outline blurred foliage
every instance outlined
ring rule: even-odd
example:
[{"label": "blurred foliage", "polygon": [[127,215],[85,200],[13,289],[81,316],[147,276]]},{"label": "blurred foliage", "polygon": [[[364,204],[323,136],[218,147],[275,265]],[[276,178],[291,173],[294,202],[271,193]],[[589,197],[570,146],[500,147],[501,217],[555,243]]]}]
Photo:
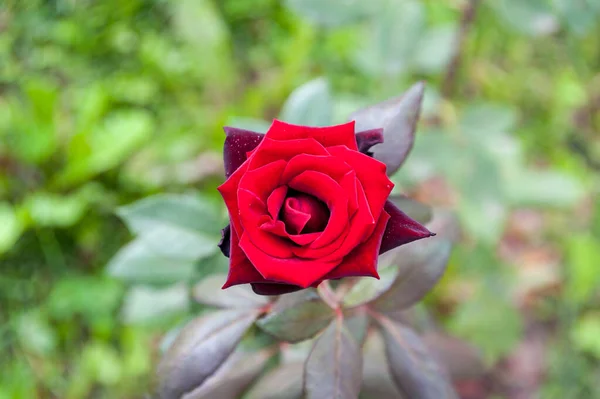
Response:
[{"label": "blurred foliage", "polygon": [[[3,0],[0,9],[0,257],[0,398],[61,397],[140,397],[147,389],[157,350],[158,336],[197,309],[174,283],[184,276],[192,281],[210,270],[222,270],[223,262],[210,246],[224,217],[214,189],[222,180],[220,158],[224,123],[263,131],[272,117],[318,124],[341,122],[356,108],[399,94],[417,79],[427,81],[424,113],[413,153],[395,178],[400,190],[423,202],[456,209],[465,231],[461,246],[453,253],[450,270],[427,302],[439,322],[482,348],[490,365],[512,354],[522,338],[541,325],[549,330],[544,398],[595,397],[600,353],[599,276],[600,214],[598,170],[600,166],[600,0],[377,0],[373,1],[251,0]],[[164,191],[182,194],[145,200],[121,210],[138,237],[120,249],[130,239],[126,227],[114,216],[115,207]],[[146,218],[157,200],[185,202],[159,220]],[[175,229],[169,218],[185,218],[203,233]],[[197,244],[190,253],[177,250],[180,239]],[[158,250],[165,262],[150,263],[143,257]],[[105,276],[102,268],[117,251],[108,268],[120,281]],[[179,237],[171,243],[159,239],[165,230]],[[144,275],[125,275],[135,269]]]}]

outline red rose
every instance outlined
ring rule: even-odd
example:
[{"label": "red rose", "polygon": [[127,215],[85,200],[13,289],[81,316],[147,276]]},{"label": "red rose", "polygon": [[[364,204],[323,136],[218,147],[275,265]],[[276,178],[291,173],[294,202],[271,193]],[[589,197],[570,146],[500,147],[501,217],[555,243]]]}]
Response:
[{"label": "red rose", "polygon": [[231,224],[224,231],[222,250],[230,259],[229,276],[223,288],[249,283],[258,294],[278,294],[316,285],[324,280],[353,276],[370,276],[378,278],[377,267],[378,255],[399,245],[430,236],[429,231],[406,215],[387,200],[393,186],[386,174],[386,166],[370,156],[369,147],[382,142],[382,130],[378,129],[354,134],[354,122],[329,127],[310,127],[293,125],[275,120],[266,135],[235,128],[224,128],[227,135],[224,148],[227,181],[218,188],[228,208]]}]

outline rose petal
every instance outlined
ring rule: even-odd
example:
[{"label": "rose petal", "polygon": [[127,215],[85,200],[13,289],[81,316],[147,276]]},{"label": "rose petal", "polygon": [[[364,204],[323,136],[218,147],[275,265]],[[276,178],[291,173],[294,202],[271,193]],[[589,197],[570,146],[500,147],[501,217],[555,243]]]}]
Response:
[{"label": "rose petal", "polygon": [[377,262],[382,239],[382,235],[390,218],[386,212],[382,212],[375,229],[369,239],[351,252],[344,258],[343,262],[324,277],[324,279],[336,279],[344,277],[359,276],[367,276],[379,279],[377,271]]},{"label": "rose petal", "polygon": [[264,223],[259,227],[264,231],[289,239],[298,245],[303,246],[307,245],[313,242],[316,238],[320,236],[320,232],[304,234],[289,234],[286,230],[285,224],[282,221],[278,220]]},{"label": "rose petal", "polygon": [[313,138],[326,147],[339,145],[343,145],[353,150],[357,150],[356,138],[355,137],[354,121],[338,125],[325,127],[311,127],[291,124],[274,119],[273,123],[267,132],[266,137],[276,140],[284,140]]},{"label": "rose petal", "polygon": [[230,225],[227,225],[226,227],[221,230],[221,239],[218,245],[223,255],[229,258],[230,257],[231,235],[230,228],[231,230]]},{"label": "rose petal", "polygon": [[242,227],[239,217],[238,194],[238,189],[240,181],[249,167],[247,163],[241,166],[220,186],[217,189],[222,196],[229,213],[231,223],[237,231],[241,231]]},{"label": "rose petal", "polygon": [[318,280],[333,269],[338,264],[333,262],[322,262],[318,260],[303,260],[296,258],[282,259],[270,256],[260,249],[244,234],[240,240],[240,246],[255,267],[265,279],[275,282],[296,285],[306,288]]},{"label": "rose petal", "polygon": [[321,172],[329,176],[339,182],[352,168],[339,157],[329,156],[321,156],[306,154],[300,154],[290,159],[282,175],[282,182],[289,182],[291,179],[305,171],[310,170]]},{"label": "rose petal", "polygon": [[356,133],[356,136],[358,151],[364,154],[372,157],[374,154],[370,151],[371,147],[377,144],[380,144],[384,142],[383,133],[384,128],[378,128],[376,129],[367,130]]},{"label": "rose petal", "polygon": [[249,169],[252,170],[279,160],[288,161],[299,154],[308,154],[325,156],[329,155],[326,149],[317,141],[311,138],[279,141],[268,138],[265,138],[253,153],[251,158],[249,158]]},{"label": "rose petal", "polygon": [[374,219],[378,220],[381,211],[394,186],[387,176],[385,164],[359,152],[349,150],[345,147],[341,146],[327,148],[332,155],[338,156],[351,166],[356,172],[357,176],[363,187]]},{"label": "rose petal", "polygon": [[222,288],[224,289],[235,285],[260,282],[264,282],[265,280],[252,264],[239,246],[239,239],[234,228],[231,228],[231,253],[229,270],[227,279]]},{"label": "rose petal", "polygon": [[251,285],[252,289],[256,294],[261,295],[270,295],[268,296],[276,295],[280,295],[297,291],[304,289],[304,288],[298,286],[285,284],[275,283],[253,283]]},{"label": "rose petal", "polygon": [[280,186],[273,191],[269,196],[267,201],[267,205],[268,211],[273,220],[277,220],[285,199],[287,195],[288,190],[288,186]]},{"label": "rose petal", "polygon": [[285,239],[274,235],[261,229],[261,226],[272,221],[271,217],[266,214],[266,207],[255,194],[244,189],[240,189],[238,193],[239,202],[245,206],[245,211],[240,214],[240,220],[243,227],[243,236],[248,236],[249,239],[259,245],[261,249],[271,256],[281,258],[288,258],[293,256],[292,248],[293,244]]},{"label": "rose petal", "polygon": [[225,174],[226,178],[232,175],[247,159],[247,153],[255,149],[265,136],[263,134],[243,129],[240,129],[232,127],[223,127],[226,137],[223,150],[224,158]]},{"label": "rose petal", "polygon": [[390,219],[387,225],[383,236],[380,250],[380,254],[407,243],[424,238],[430,237],[435,235],[422,225],[409,217],[392,203],[391,201],[387,201],[384,210],[390,215]]},{"label": "rose petal", "polygon": [[312,243],[311,247],[317,248],[328,244],[337,238],[343,232],[347,225],[348,217],[348,198],[342,187],[334,180],[325,174],[316,171],[308,170],[297,176],[289,182],[289,186],[297,191],[312,195],[325,203],[329,209],[330,213],[329,220],[326,227],[321,236]]},{"label": "rose petal", "polygon": [[240,180],[238,189],[244,189],[254,193],[266,204],[269,196],[280,184],[281,176],[287,163],[283,160],[278,160],[260,167],[256,169],[247,171]]}]

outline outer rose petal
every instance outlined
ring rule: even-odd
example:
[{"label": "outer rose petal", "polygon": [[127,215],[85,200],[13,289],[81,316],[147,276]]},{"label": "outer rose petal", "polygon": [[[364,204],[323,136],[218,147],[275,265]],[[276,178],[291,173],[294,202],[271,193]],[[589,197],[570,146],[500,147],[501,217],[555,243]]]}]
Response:
[{"label": "outer rose petal", "polygon": [[372,152],[370,152],[371,147],[384,142],[383,135],[383,128],[377,128],[379,129],[374,129],[363,131],[356,133],[356,137],[358,149],[358,151],[362,153],[367,155],[372,156]]},{"label": "outer rose petal", "polygon": [[328,151],[317,141],[311,138],[289,140],[279,141],[265,138],[261,143],[254,151],[249,161],[248,169],[252,170],[279,160],[288,161],[299,154],[306,154],[326,156],[329,155]]},{"label": "outer rose petal", "polygon": [[358,149],[355,136],[355,122],[353,121],[343,124],[325,127],[310,127],[291,124],[274,119],[273,123],[267,132],[265,137],[276,140],[288,140],[308,138],[312,138],[316,140],[326,147],[342,145],[356,151]]},{"label": "outer rose petal", "polygon": [[323,279],[336,279],[344,277],[359,276],[368,276],[380,279],[377,270],[377,262],[383,233],[390,217],[386,212],[382,212],[375,229],[369,239],[361,245],[356,248],[345,257],[342,263],[325,276]]},{"label": "outer rose petal", "polygon": [[247,153],[257,147],[264,137],[264,135],[259,133],[253,132],[248,130],[231,127],[223,127],[226,135],[223,152],[224,156],[225,175],[227,179],[231,175],[247,160]]},{"label": "outer rose petal", "polygon": [[239,246],[239,239],[235,230],[232,227],[231,232],[231,250],[230,265],[227,280],[222,288],[224,289],[234,285],[262,282],[266,281],[258,271],[254,267]]},{"label": "outer rose petal", "polygon": [[339,146],[328,148],[328,150],[331,154],[343,158],[356,172],[358,180],[362,183],[371,211],[375,220],[378,220],[381,211],[394,186],[394,185],[389,179],[386,174],[386,165],[381,162],[363,154],[355,151],[351,151],[344,147]]},{"label": "outer rose petal", "polygon": [[420,239],[430,237],[435,235],[422,225],[409,217],[392,203],[391,201],[386,201],[384,210],[391,216],[383,235],[380,251],[381,254],[399,246]]},{"label": "outer rose petal", "polygon": [[310,286],[332,270],[337,264],[337,262],[322,262],[318,260],[312,260],[308,261],[295,258],[283,259],[272,257],[268,255],[252,243],[244,233],[240,240],[240,246],[255,267],[265,279],[274,282],[296,285],[306,288]]},{"label": "outer rose petal", "polygon": [[303,289],[303,287],[293,285],[274,283],[253,283],[251,285],[254,292],[259,295],[280,295],[297,291]]},{"label": "outer rose petal", "polygon": [[248,164],[246,162],[236,170],[222,185],[217,188],[223,198],[229,213],[231,225],[238,231],[242,231],[242,227],[239,218],[238,193],[237,195],[240,180],[244,175],[248,168]]}]

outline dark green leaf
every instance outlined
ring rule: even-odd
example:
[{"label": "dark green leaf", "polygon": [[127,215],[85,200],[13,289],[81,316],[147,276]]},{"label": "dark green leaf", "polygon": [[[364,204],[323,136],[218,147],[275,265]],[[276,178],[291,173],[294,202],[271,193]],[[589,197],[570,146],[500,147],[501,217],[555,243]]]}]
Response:
[{"label": "dark green leaf", "polygon": [[175,316],[186,312],[189,307],[189,298],[187,285],[182,284],[178,284],[167,288],[156,288],[141,286],[132,287],[125,296],[121,313],[122,318],[125,323],[148,323]]},{"label": "dark green leaf", "polygon": [[242,285],[230,287],[225,290],[221,288],[226,280],[226,275],[219,274],[206,277],[193,287],[193,296],[196,301],[203,304],[212,306],[228,308],[255,308],[263,306],[268,303],[267,297],[257,295],[247,286]]},{"label": "dark green leaf", "polygon": [[184,396],[183,399],[238,399],[247,387],[262,373],[267,362],[274,352],[263,350],[256,353],[245,353],[235,352],[217,371],[214,375],[207,379],[203,385],[189,394]]},{"label": "dark green leaf", "polygon": [[319,78],[306,83],[293,91],[284,104],[280,116],[283,121],[300,125],[317,126],[327,126],[331,124],[332,114],[333,114],[332,101],[328,82],[323,78]]},{"label": "dark green leaf", "polygon": [[342,319],[337,317],[316,341],[305,365],[304,384],[307,399],[349,399],[358,398],[362,378],[362,356],[360,348],[352,336],[345,327]]},{"label": "dark green leaf", "polygon": [[442,399],[457,398],[445,372],[433,358],[420,338],[411,330],[393,322],[381,315],[377,320],[381,327],[382,333],[384,338],[389,369],[399,391],[408,398],[431,399]]},{"label": "dark green leaf", "polygon": [[361,390],[361,398],[368,399],[411,399],[400,394],[393,381],[386,363],[385,347],[381,335],[377,333],[371,333],[367,338],[364,348],[363,379]]},{"label": "dark green leaf", "polygon": [[169,348],[159,364],[157,372],[158,380],[158,394],[163,399],[177,398],[197,388],[220,367],[233,351],[248,328],[252,325],[258,314],[257,312],[237,311],[223,311],[196,319],[188,324],[182,331],[176,340]]},{"label": "dark green leaf", "polygon": [[195,265],[193,261],[182,259],[174,259],[162,256],[154,253],[148,243],[139,239],[136,239],[120,249],[118,253],[112,258],[107,266],[107,270],[110,275],[125,281],[131,282],[153,284],[168,284],[181,281],[187,281],[191,279],[194,274]]},{"label": "dark green leaf", "polygon": [[414,85],[401,96],[386,101],[357,111],[350,115],[350,120],[356,120],[356,131],[384,127],[384,143],[374,146],[372,150],[375,158],[387,164],[387,172],[390,176],[397,171],[408,155],[413,146],[417,121],[419,117],[424,91],[424,84],[421,82]]},{"label": "dark green leaf", "polygon": [[321,300],[314,290],[306,290],[296,293],[288,294],[281,297],[274,305],[270,312],[264,317],[257,321],[257,325],[266,332],[280,339],[290,342],[298,342],[312,337],[328,325],[334,316],[333,310]]},{"label": "dark green leaf", "polygon": [[246,399],[298,399],[302,398],[303,388],[303,364],[299,362],[280,365],[272,370],[259,380],[253,388],[248,393]]},{"label": "dark green leaf", "polygon": [[445,271],[451,250],[451,241],[440,237],[431,238],[411,243],[391,251],[391,263],[398,268],[396,278],[385,292],[371,302],[370,306],[382,312],[395,311],[410,307],[423,298],[439,280]]},{"label": "dark green leaf", "polygon": [[139,234],[141,239],[148,243],[154,252],[170,258],[192,260],[207,256],[217,251],[217,238],[223,223],[219,215],[218,208],[207,200],[197,196],[165,194],[147,198],[120,209],[119,214],[124,219],[131,231]]}]

